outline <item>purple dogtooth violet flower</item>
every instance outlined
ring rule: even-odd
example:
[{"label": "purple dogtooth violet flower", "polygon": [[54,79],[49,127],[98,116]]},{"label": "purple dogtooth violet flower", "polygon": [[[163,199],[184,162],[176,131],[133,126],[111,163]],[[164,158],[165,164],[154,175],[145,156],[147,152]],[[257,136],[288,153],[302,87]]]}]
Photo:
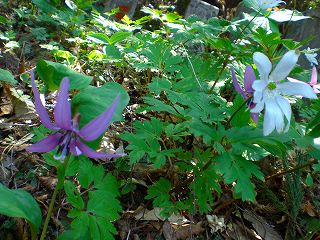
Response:
[{"label": "purple dogtooth violet flower", "polygon": [[[241,94],[244,100],[247,101],[248,99],[253,97],[254,89],[253,91],[252,85],[253,83],[256,79],[254,72],[251,66],[249,65],[247,65],[245,70],[244,77],[244,90],[243,90],[238,81],[234,70],[235,69],[231,68],[232,78],[233,85],[236,91],[240,94]],[[259,113],[250,113],[252,119],[256,124],[258,121]],[[255,106],[255,102],[254,104],[251,98],[247,104],[249,109],[253,109]]]},{"label": "purple dogtooth violet flower", "polygon": [[26,151],[43,153],[53,151],[58,145],[58,149],[54,159],[63,160],[70,152],[76,156],[83,154],[91,158],[109,159],[123,156],[126,154],[111,154],[102,152],[98,152],[88,147],[83,141],[93,141],[103,134],[110,124],[114,113],[121,97],[117,96],[109,108],[79,130],[80,114],[76,114],[72,119],[71,112],[71,105],[69,99],[68,101],[69,95],[70,82],[68,78],[64,78],[61,82],[54,111],[54,117],[55,123],[52,122],[47,111],[41,101],[39,92],[36,86],[34,73],[31,70],[31,82],[33,94],[34,94],[35,106],[37,112],[43,125],[47,128],[55,131],[54,133],[34,144],[26,148]]},{"label": "purple dogtooth violet flower", "polygon": [[309,84],[313,89],[315,93],[320,93],[320,84],[317,83],[317,70],[315,66],[313,66],[311,77],[311,79],[309,83],[306,83],[296,79],[288,77],[287,79],[291,82],[296,82],[305,84]]}]

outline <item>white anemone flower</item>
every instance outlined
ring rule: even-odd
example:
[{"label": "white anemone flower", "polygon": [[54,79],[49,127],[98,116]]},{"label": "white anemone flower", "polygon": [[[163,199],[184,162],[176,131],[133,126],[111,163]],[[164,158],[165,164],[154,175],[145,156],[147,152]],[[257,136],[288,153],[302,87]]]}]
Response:
[{"label": "white anemone flower", "polygon": [[[292,96],[296,95],[314,99],[317,98],[312,88],[307,84],[299,82],[290,82],[284,81],[297,62],[299,55],[296,51],[291,50],[286,53],[272,71],[272,64],[266,55],[256,51],[252,57],[260,75],[260,79],[254,81],[252,88],[255,89],[253,102],[257,105],[250,111],[253,113],[259,113],[265,108],[263,126],[263,133],[265,136],[270,134],[276,129],[278,133],[285,132],[289,130],[291,115],[291,107],[286,95],[290,95]],[[287,123],[285,127],[285,118]]]},{"label": "white anemone flower", "polygon": [[285,5],[285,2],[280,0],[256,0],[259,8],[263,10],[265,10],[269,8],[273,8],[278,6],[279,4],[284,3]]},{"label": "white anemone flower", "polygon": [[311,49],[308,47],[305,53],[305,56],[311,65],[312,66],[314,65],[318,65],[318,62],[316,58],[318,54],[314,52],[316,51],[312,49]]}]

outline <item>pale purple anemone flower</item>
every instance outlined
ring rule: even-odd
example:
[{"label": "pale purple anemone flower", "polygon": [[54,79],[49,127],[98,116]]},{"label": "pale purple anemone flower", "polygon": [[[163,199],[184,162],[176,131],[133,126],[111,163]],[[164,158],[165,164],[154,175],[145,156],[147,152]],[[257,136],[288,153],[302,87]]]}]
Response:
[{"label": "pale purple anemone flower", "polygon": [[88,147],[82,140],[87,141],[93,141],[103,134],[110,124],[115,111],[121,97],[118,95],[109,108],[104,112],[80,129],[78,125],[80,117],[80,114],[76,114],[72,119],[71,112],[71,105],[69,99],[69,93],[70,83],[68,78],[64,78],[61,82],[54,111],[54,115],[55,123],[52,123],[50,117],[41,101],[39,92],[35,83],[35,79],[33,71],[31,71],[31,82],[33,94],[34,94],[35,106],[37,112],[43,125],[47,128],[56,132],[54,133],[27,148],[27,151],[43,153],[52,151],[58,146],[57,154],[54,156],[58,160],[63,160],[70,152],[76,156],[83,154],[91,158],[101,158],[99,159],[114,158],[123,156],[126,154],[113,154],[98,152]]},{"label": "pale purple anemone flower", "polygon": [[[233,68],[231,68],[232,77],[233,85],[236,91],[241,94],[244,100],[247,101],[248,99],[253,97],[254,89],[253,91],[252,85],[253,83],[256,79],[254,72],[254,71],[250,65],[247,65],[245,70],[244,77],[244,90],[243,90],[238,81],[235,73]],[[258,113],[250,113],[252,119],[256,124],[258,121],[258,117],[259,117]],[[253,109],[254,108],[256,104],[254,102],[253,104],[252,98],[247,104],[249,109]]]},{"label": "pale purple anemone flower", "polygon": [[[311,77],[311,79],[309,83],[308,82],[307,85],[308,84],[312,87],[314,92],[316,93],[320,93],[320,84],[317,83],[317,70],[315,66],[313,66]],[[302,83],[306,84],[305,82],[303,82],[299,80],[292,78],[288,77],[287,79],[291,82],[295,82]]]}]

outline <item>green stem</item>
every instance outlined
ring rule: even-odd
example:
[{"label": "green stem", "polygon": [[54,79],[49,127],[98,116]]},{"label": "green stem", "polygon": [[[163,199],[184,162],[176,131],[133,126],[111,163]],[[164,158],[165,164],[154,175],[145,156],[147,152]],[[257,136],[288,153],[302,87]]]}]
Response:
[{"label": "green stem", "polygon": [[[222,74],[227,66],[229,58],[231,55],[231,53],[228,53],[224,60],[223,65],[219,73],[218,74],[218,75],[208,93],[208,94],[212,94],[213,93],[213,89],[214,89]],[[258,15],[259,14],[258,11],[255,15],[241,31],[239,35],[239,39],[238,37],[234,42],[242,38],[242,36],[244,32],[253,21]]]},{"label": "green stem", "polygon": [[65,160],[63,164],[62,175],[59,177],[58,175],[58,182],[54,190],[51,201],[49,207],[46,217],[44,225],[42,231],[41,235],[40,240],[44,240],[45,236],[48,226],[53,210],[54,205],[57,195],[59,191],[62,187],[64,182],[66,170],[68,165],[69,160],[71,156],[72,155],[68,155]]},{"label": "green stem", "polygon": [[257,11],[255,15],[248,23],[241,31],[239,35],[239,38],[237,40],[242,38],[242,36],[244,32],[249,26],[258,15],[260,13],[258,12]]},{"label": "green stem", "polygon": [[226,123],[226,127],[227,126],[229,125],[231,121],[235,116],[242,108],[244,106],[253,98],[251,97],[250,96],[247,100],[242,103],[239,107],[232,115]]}]

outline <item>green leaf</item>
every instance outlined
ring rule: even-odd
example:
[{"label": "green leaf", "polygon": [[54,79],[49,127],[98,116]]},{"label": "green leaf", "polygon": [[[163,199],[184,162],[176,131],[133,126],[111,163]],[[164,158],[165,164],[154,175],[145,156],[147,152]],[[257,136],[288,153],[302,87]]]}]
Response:
[{"label": "green leaf", "polygon": [[243,201],[248,200],[254,202],[256,194],[253,183],[250,180],[252,176],[256,176],[258,179],[263,180],[263,174],[256,165],[252,162],[245,159],[241,156],[232,154],[227,152],[215,158],[216,162],[215,167],[218,172],[222,173],[226,183],[229,184],[236,182],[234,189],[235,194],[240,196]]},{"label": "green leaf", "polygon": [[130,36],[132,34],[129,32],[116,32],[116,33],[112,35],[109,39],[109,43],[112,44],[118,43],[118,42],[122,41]]},{"label": "green leaf", "polygon": [[11,84],[16,84],[17,82],[11,72],[8,71],[3,69],[0,69],[0,83],[1,81]]},{"label": "green leaf", "polygon": [[35,235],[38,230],[41,224],[42,216],[41,211],[39,206],[33,197],[27,192],[23,190],[17,189],[11,190],[6,187],[0,183],[0,214],[2,214],[11,217],[25,218],[31,225],[31,230]]},{"label": "green leaf", "polygon": [[87,189],[89,185],[93,180],[94,178],[93,171],[93,164],[87,157],[79,159],[79,167],[78,180],[82,187]]},{"label": "green leaf", "polygon": [[82,187],[88,189],[91,183],[94,182],[95,184],[99,183],[103,180],[104,174],[104,169],[102,165],[97,166],[93,166],[93,163],[86,157],[82,155],[83,156],[78,157],[79,166],[78,179]]},{"label": "green leaf", "polygon": [[96,221],[96,217],[92,216],[89,216],[89,227],[90,231],[91,239],[98,240],[102,239],[100,237],[100,231]]},{"label": "green leaf", "polygon": [[196,150],[195,153],[195,158],[199,160],[198,164],[194,168],[194,183],[189,185],[192,190],[190,193],[190,199],[195,199],[198,204],[200,213],[202,214],[207,212],[211,210],[211,206],[213,205],[214,197],[213,191],[219,195],[222,191],[219,182],[221,178],[217,173],[212,163],[206,170],[202,171],[204,164],[207,163],[212,156],[210,150],[203,152]]},{"label": "green leaf", "polygon": [[130,163],[132,164],[137,162],[146,155],[148,155],[148,159],[155,164],[155,167],[158,168],[164,164],[169,157],[173,157],[176,152],[180,150],[174,149],[162,150],[159,141],[161,141],[161,135],[164,129],[164,123],[157,119],[152,117],[151,121],[146,121],[142,123],[138,121],[134,123],[134,127],[137,131],[134,133],[125,132],[125,133],[121,135],[121,138],[129,142],[131,142],[125,150],[131,150],[129,154]]},{"label": "green leaf", "polygon": [[166,126],[165,131],[166,135],[168,138],[172,138],[175,141],[180,141],[184,140],[181,138],[189,135],[191,134],[187,131],[187,128],[185,124],[181,124],[173,125],[175,124],[170,124]]},{"label": "green leaf", "polygon": [[32,0],[33,4],[35,4],[38,8],[47,13],[54,12],[58,11],[57,10],[51,3],[45,0]]},{"label": "green leaf", "polygon": [[92,80],[92,77],[83,75],[70,69],[64,65],[59,63],[43,60],[39,60],[41,61],[38,61],[36,69],[39,76],[47,85],[50,91],[51,90],[58,90],[62,79],[65,77],[69,77],[70,81],[70,85],[71,89],[80,89],[84,88],[88,86]]},{"label": "green leaf", "polygon": [[146,110],[160,112],[166,112],[170,113],[174,115],[178,115],[177,111],[171,106],[167,104],[166,105],[163,101],[156,99],[155,98],[146,96],[147,97],[143,97],[144,100],[146,104],[151,105],[147,107],[146,106]]},{"label": "green leaf", "polygon": [[238,127],[242,127],[247,125],[251,117],[250,116],[250,112],[246,104],[243,105],[244,102],[241,96],[238,94],[236,98],[233,102],[234,104],[232,108],[232,114],[234,114],[240,107],[242,105],[241,109],[236,113],[231,121],[231,124],[234,126]]},{"label": "green leaf", "polygon": [[0,16],[0,24],[6,24],[8,21],[9,20],[5,17],[1,15]]},{"label": "green leaf", "polygon": [[88,228],[89,224],[89,216],[86,212],[73,209],[69,212],[68,217],[74,218],[74,219],[71,224],[71,229],[66,231],[61,235],[58,238],[58,240],[66,240],[73,239],[77,240],[86,239],[90,239],[89,230]]},{"label": "green leaf", "polygon": [[212,139],[216,136],[216,132],[215,129],[211,126],[202,122],[202,121],[197,119],[193,119],[190,123],[190,133],[194,134],[197,137],[203,137],[203,140],[205,144],[209,144],[214,140]]},{"label": "green leaf", "polygon": [[112,60],[119,61],[123,59],[122,56],[121,52],[120,51],[116,46],[112,45],[108,45],[103,48],[103,51],[106,56],[107,60]]},{"label": "green leaf", "polygon": [[144,198],[149,199],[153,199],[154,197],[153,203],[154,207],[162,207],[166,205],[170,200],[170,194],[169,194],[171,187],[171,183],[166,179],[161,177],[160,179],[151,186],[149,187],[147,196]]},{"label": "green leaf", "polygon": [[112,103],[118,94],[120,94],[120,101],[118,106],[115,112],[113,117],[113,121],[118,121],[122,120],[122,112],[124,108],[125,108],[129,101],[129,95],[120,84],[112,82],[104,84],[102,87],[96,88],[98,87],[89,86],[81,91],[72,99],[72,103],[73,111],[81,113],[80,126],[83,126],[99,115],[107,109]]},{"label": "green leaf", "polygon": [[313,179],[310,173],[308,173],[306,178],[305,182],[308,187],[311,187],[314,183]]},{"label": "green leaf", "polygon": [[[78,240],[83,239],[114,239],[114,236],[117,232],[112,222],[120,217],[119,212],[123,211],[122,210],[120,202],[117,198],[119,197],[119,185],[115,177],[110,173],[105,176],[97,177],[91,191],[89,191],[88,198],[87,207],[85,210],[81,210],[74,208],[69,212],[68,217],[73,218],[70,229],[64,232],[58,239],[63,240],[74,239]],[[92,169],[87,169],[87,171],[91,171]]]},{"label": "green leaf", "polygon": [[100,44],[109,44],[109,38],[106,34],[102,33],[89,33],[87,38],[95,43]]},{"label": "green leaf", "polygon": [[66,193],[67,197],[67,201],[74,207],[80,210],[84,208],[84,202],[78,190],[73,184],[71,181],[67,180],[64,183],[64,189]]},{"label": "green leaf", "polygon": [[287,149],[285,142],[291,141],[292,136],[281,134],[273,133],[268,136],[264,136],[261,130],[251,127],[247,126],[240,128],[232,128],[227,131],[227,136],[229,141],[233,144],[243,143],[244,144],[257,144],[263,148],[267,151],[275,155],[285,156]]},{"label": "green leaf", "polygon": [[163,91],[170,89],[171,89],[172,85],[172,84],[169,80],[165,78],[153,77],[152,80],[152,82],[148,84],[148,88],[151,89],[149,90],[157,94],[159,94]]}]

